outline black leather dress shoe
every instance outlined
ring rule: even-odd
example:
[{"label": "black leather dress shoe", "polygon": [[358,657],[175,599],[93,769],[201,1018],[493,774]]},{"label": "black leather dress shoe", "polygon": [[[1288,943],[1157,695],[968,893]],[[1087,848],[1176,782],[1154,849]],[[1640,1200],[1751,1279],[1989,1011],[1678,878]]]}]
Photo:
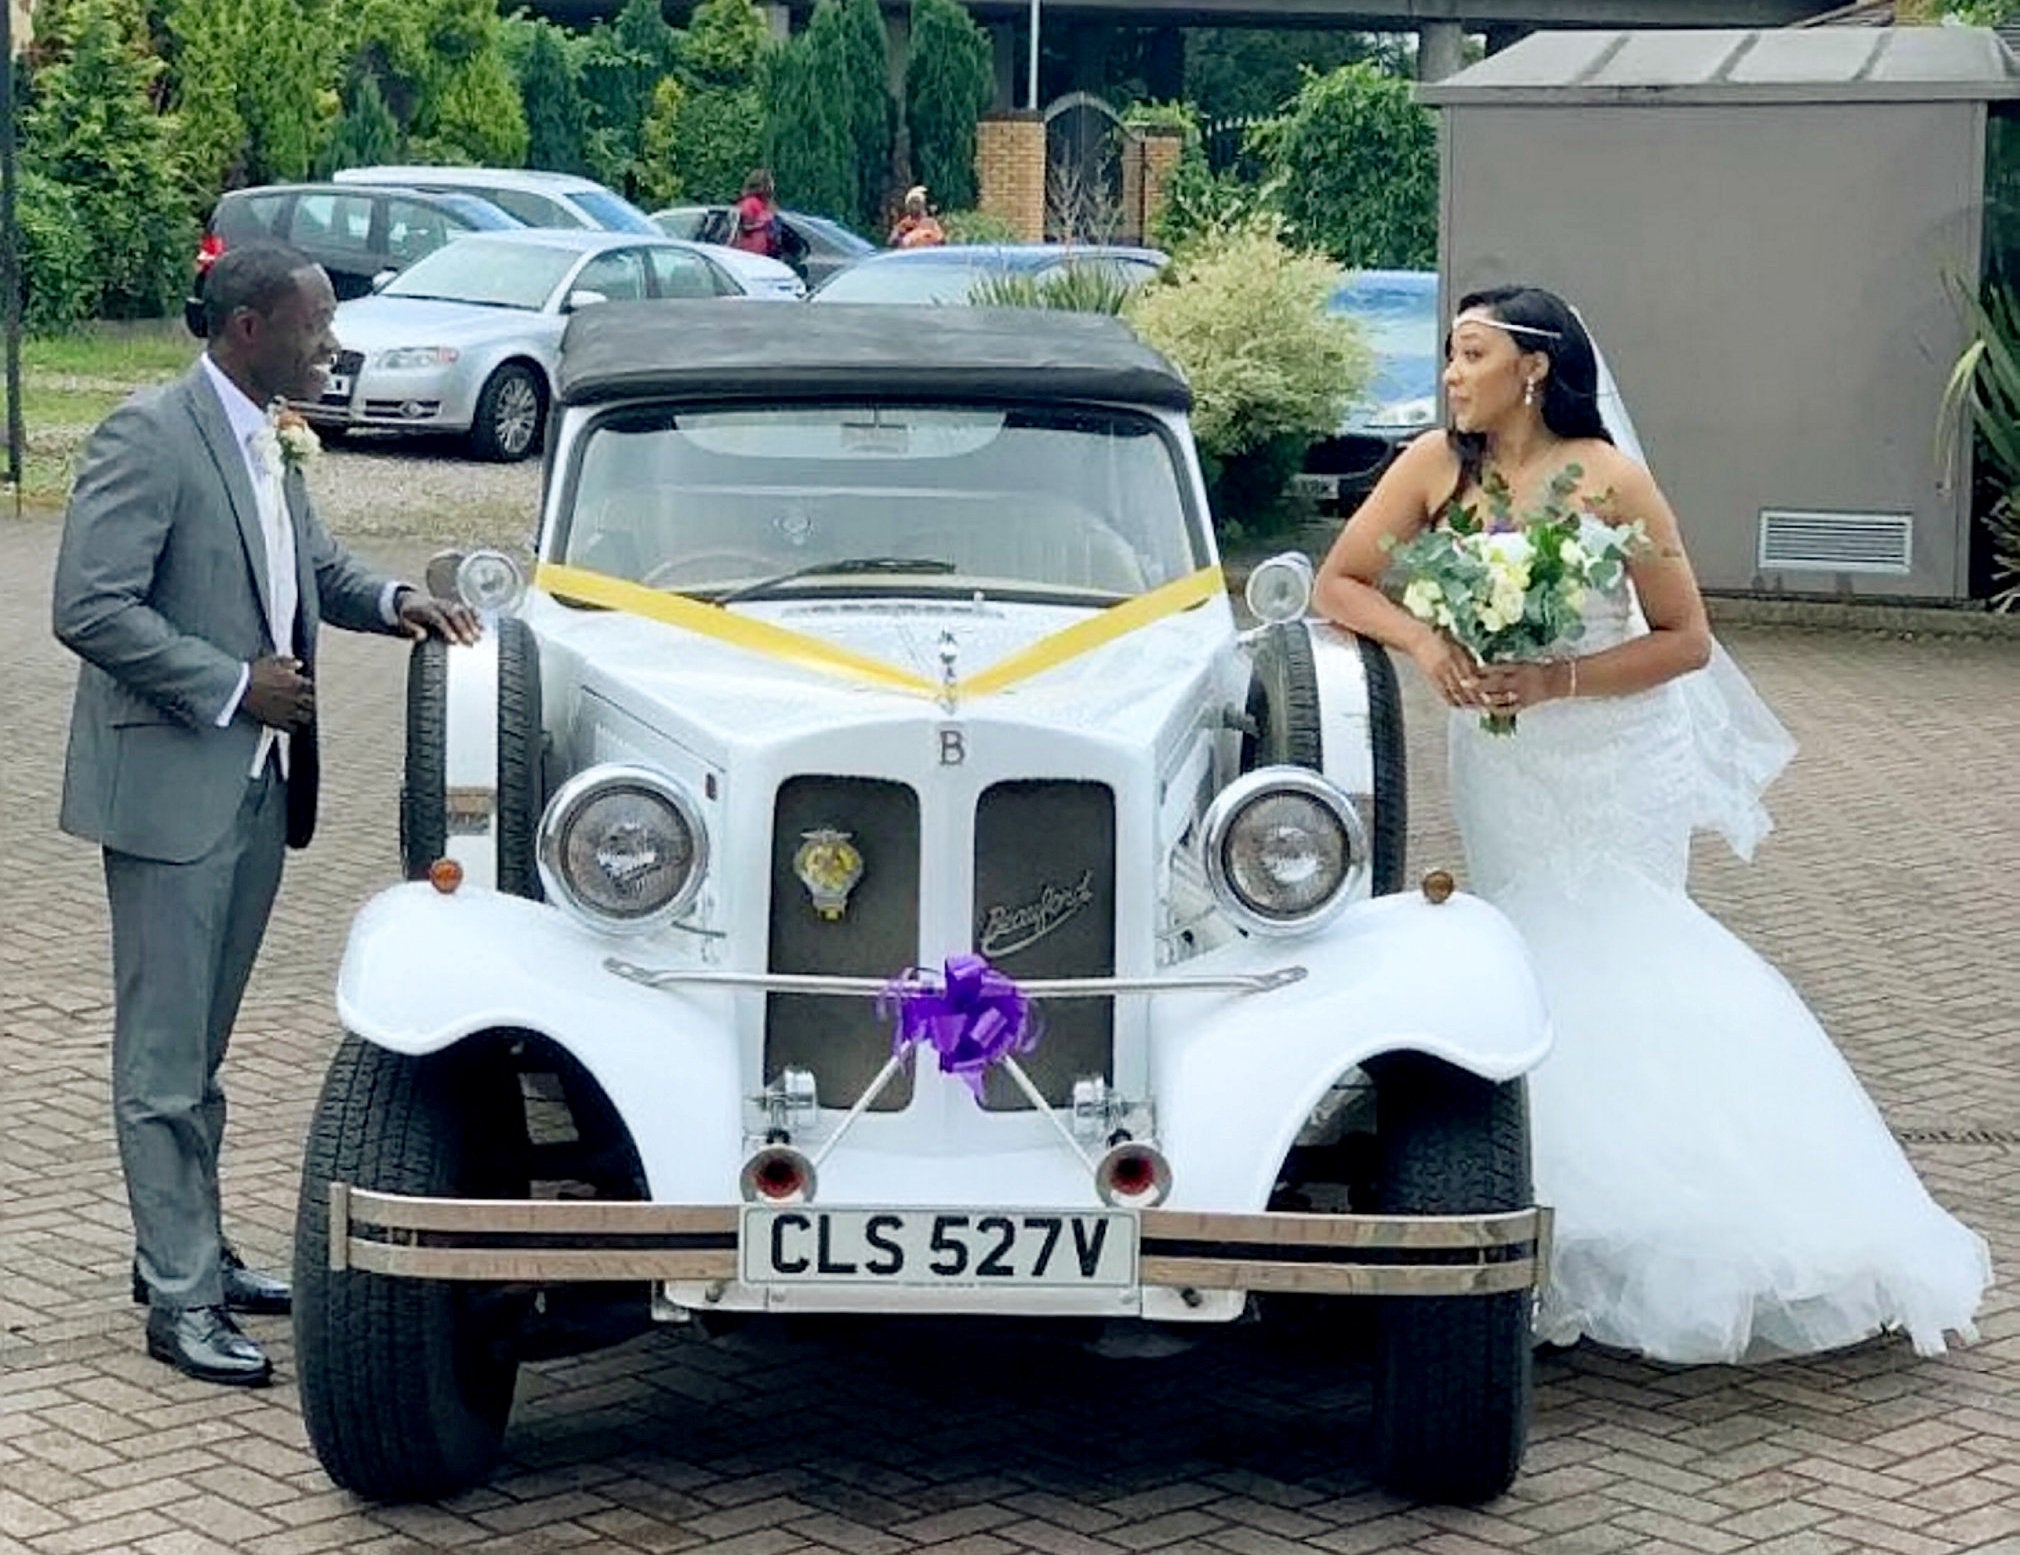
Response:
[{"label": "black leather dress shoe", "polygon": [[[291,1311],[291,1288],[286,1280],[248,1268],[233,1248],[227,1246],[221,1256],[221,1272],[225,1307],[233,1312],[276,1315],[285,1315]],[[135,1261],[131,1273],[132,1301],[137,1305],[149,1305],[150,1291]]]},{"label": "black leather dress shoe", "polygon": [[242,1332],[224,1308],[214,1306],[182,1309],[150,1308],[146,1329],[147,1354],[198,1380],[228,1385],[265,1386],[272,1378],[272,1366],[260,1344]]}]

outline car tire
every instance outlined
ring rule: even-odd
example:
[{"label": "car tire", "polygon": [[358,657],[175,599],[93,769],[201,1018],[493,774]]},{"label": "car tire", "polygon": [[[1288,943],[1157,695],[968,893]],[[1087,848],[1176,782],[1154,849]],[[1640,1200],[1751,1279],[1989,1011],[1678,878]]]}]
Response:
[{"label": "car tire", "polygon": [[1252,645],[1252,677],[1246,712],[1253,728],[1243,741],[1242,769],[1246,771],[1265,765],[1295,765],[1318,771],[1324,767],[1317,673],[1308,631],[1302,622],[1279,622],[1264,628]]},{"label": "car tire", "polygon": [[399,801],[399,837],[403,874],[407,880],[426,879],[430,866],[447,851],[446,730],[447,644],[433,638],[414,644],[408,663],[405,717],[405,753]]},{"label": "car tire", "polygon": [[1371,637],[1356,638],[1364,671],[1373,775],[1373,791],[1371,890],[1377,897],[1403,890],[1407,863],[1407,754],[1403,711],[1396,671],[1387,650]]},{"label": "car tire", "polygon": [[346,1034],[331,1064],[310,1127],[301,1182],[294,1256],[293,1324],[304,1422],[319,1460],[336,1485],[377,1502],[437,1499],[480,1484],[496,1464],[510,1412],[519,1364],[517,1336],[532,1302],[522,1287],[389,1276],[330,1267],[329,1188],[335,1181],[372,1191],[424,1196],[525,1198],[524,1114],[515,1067],[485,1060],[498,1050],[468,1043],[423,1057],[396,1054]]},{"label": "car tire", "polygon": [[[1378,1479],[1393,1492],[1429,1501],[1475,1504],[1505,1492],[1519,1469],[1529,1422],[1533,1385],[1531,1326],[1533,1292],[1520,1290],[1486,1295],[1377,1298],[1372,1430]],[[1369,1061],[1367,1069],[1376,1086],[1379,1213],[1395,1215],[1475,1214],[1525,1209],[1533,1204],[1524,1082],[1491,1082],[1424,1055],[1404,1052]]]},{"label": "car tire", "polygon": [[544,897],[537,865],[537,832],[545,801],[544,740],[538,642],[525,620],[506,616],[498,621],[496,876],[497,891],[537,901]]},{"label": "car tire", "polygon": [[492,373],[479,394],[468,439],[476,457],[493,462],[517,462],[540,450],[547,406],[545,387],[537,371],[522,362],[506,362]]}]

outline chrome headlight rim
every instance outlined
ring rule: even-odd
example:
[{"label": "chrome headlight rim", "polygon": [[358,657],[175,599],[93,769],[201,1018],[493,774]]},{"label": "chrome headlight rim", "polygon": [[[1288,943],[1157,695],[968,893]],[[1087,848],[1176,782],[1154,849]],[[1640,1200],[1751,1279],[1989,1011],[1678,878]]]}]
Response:
[{"label": "chrome headlight rim", "polygon": [[[652,933],[685,914],[692,906],[706,877],[710,856],[709,836],[698,805],[685,787],[667,774],[649,767],[625,763],[607,763],[588,768],[568,780],[556,792],[542,813],[536,840],[536,865],[546,896],[583,925],[602,933],[630,937]],[[680,887],[667,902],[647,913],[621,918],[602,912],[579,895],[562,866],[561,849],[572,821],[585,804],[613,787],[641,790],[669,805],[689,831],[694,858]]]},{"label": "chrome headlight rim", "polygon": [[[1369,871],[1371,861],[1366,828],[1349,797],[1320,774],[1305,768],[1281,765],[1258,768],[1234,780],[1216,796],[1208,808],[1201,825],[1201,855],[1207,882],[1217,907],[1247,930],[1266,936],[1291,936],[1310,932],[1326,924],[1347,906]],[[1224,850],[1235,821],[1257,800],[1272,793],[1291,793],[1317,800],[1338,822],[1347,843],[1348,863],[1332,893],[1317,905],[1291,917],[1263,914],[1246,901],[1232,883],[1224,861]]]},{"label": "chrome headlight rim", "polygon": [[477,548],[463,555],[456,565],[453,585],[456,597],[479,615],[505,616],[517,614],[524,601],[528,585],[526,569],[510,554],[494,548]]},{"label": "chrome headlight rim", "polygon": [[1302,619],[1306,613],[1315,587],[1315,570],[1309,558],[1300,552],[1288,551],[1265,558],[1251,569],[1244,586],[1244,602],[1255,617],[1267,625],[1284,624]]}]

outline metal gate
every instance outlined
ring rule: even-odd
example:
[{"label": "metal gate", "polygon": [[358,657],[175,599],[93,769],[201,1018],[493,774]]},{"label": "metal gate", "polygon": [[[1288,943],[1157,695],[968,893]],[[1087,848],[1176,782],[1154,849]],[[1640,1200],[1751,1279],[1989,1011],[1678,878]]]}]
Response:
[{"label": "metal gate", "polygon": [[1124,195],[1124,163],[1134,136],[1111,105],[1087,92],[1073,92],[1054,101],[1044,112],[1046,155],[1046,238],[1063,242],[1139,241],[1141,234],[1127,218]]}]

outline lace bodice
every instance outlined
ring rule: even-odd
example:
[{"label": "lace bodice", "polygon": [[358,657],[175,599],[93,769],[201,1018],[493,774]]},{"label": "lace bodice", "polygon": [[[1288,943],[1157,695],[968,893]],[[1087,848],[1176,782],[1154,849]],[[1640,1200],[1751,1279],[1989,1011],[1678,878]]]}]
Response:
[{"label": "lace bodice", "polygon": [[[1521,713],[1514,735],[1485,733],[1475,712],[1455,712],[1450,729],[1451,786],[1473,888],[1493,900],[1531,886],[1582,895],[1617,869],[1631,870],[1667,889],[1684,890],[1692,830],[1717,830],[1744,857],[1772,825],[1759,796],[1794,752],[1793,742],[1722,650],[1714,647],[1713,662],[1704,669],[1639,694],[1550,702]],[[1590,657],[1648,632],[1632,584],[1624,578],[1616,589],[1587,593],[1582,634],[1559,646],[1559,653]]]}]

